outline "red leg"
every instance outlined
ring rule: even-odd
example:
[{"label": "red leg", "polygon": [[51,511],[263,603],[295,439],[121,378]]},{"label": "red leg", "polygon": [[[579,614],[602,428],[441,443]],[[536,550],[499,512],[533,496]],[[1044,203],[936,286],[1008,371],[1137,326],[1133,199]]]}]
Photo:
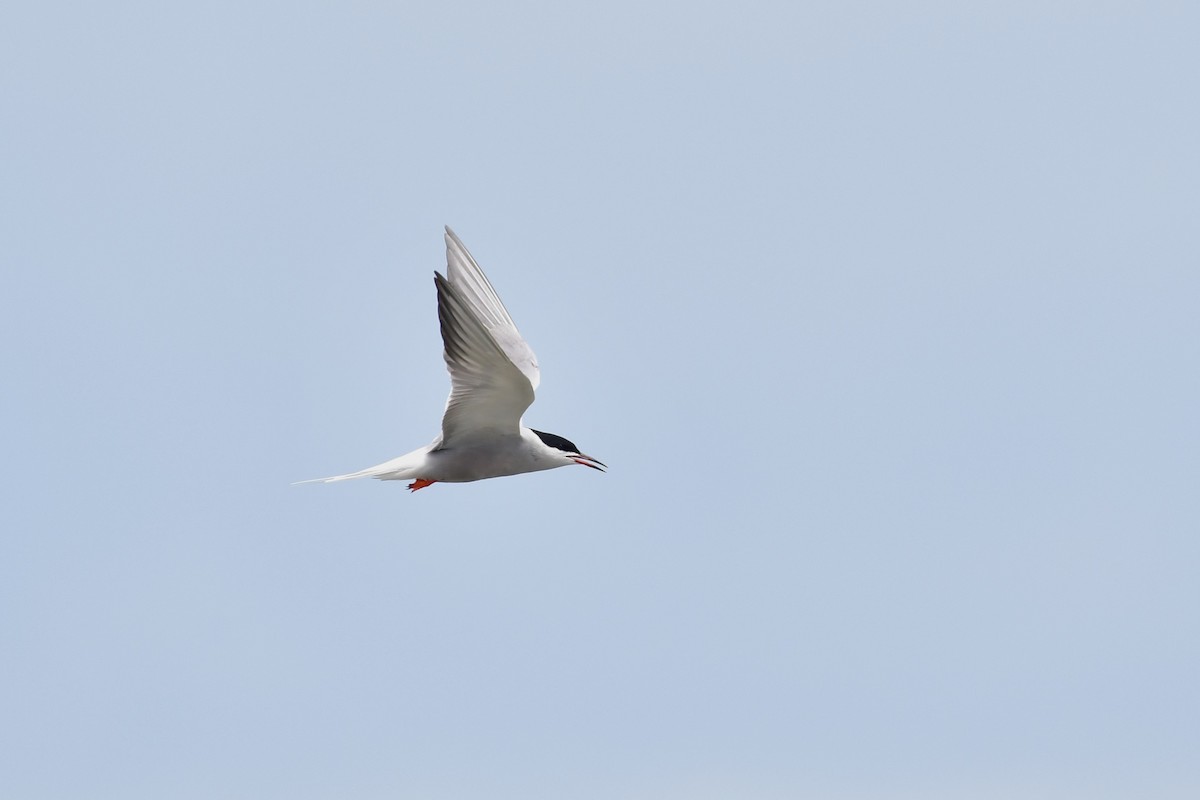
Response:
[{"label": "red leg", "polygon": [[410,483],[407,488],[414,492],[420,489],[433,485],[437,481],[422,479],[417,479]]}]

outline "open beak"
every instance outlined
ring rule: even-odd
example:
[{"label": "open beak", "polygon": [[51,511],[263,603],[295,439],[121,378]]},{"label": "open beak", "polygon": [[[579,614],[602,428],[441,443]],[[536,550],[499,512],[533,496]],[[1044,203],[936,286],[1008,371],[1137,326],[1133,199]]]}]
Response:
[{"label": "open beak", "polygon": [[575,463],[604,472],[607,468],[604,463],[590,456],[581,454],[578,454],[572,457]]}]

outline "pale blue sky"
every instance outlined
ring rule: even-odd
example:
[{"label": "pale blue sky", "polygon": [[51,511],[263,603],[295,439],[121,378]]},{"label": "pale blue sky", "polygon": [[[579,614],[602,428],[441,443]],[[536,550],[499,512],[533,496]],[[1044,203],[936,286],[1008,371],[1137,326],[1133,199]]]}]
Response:
[{"label": "pale blue sky", "polygon": [[[4,533],[0,540],[0,795],[27,800],[58,798],[512,799],[1200,797],[1200,370],[1200,66],[1197,7],[1183,3],[422,3],[16,3],[0,10],[0,208]],[[612,466],[607,476],[578,468],[408,493],[397,483],[290,486],[291,481],[363,468],[430,441],[446,395],[431,276],[444,265],[441,225],[452,225],[484,266],[543,364],[543,386],[526,422],[567,437]]]}]

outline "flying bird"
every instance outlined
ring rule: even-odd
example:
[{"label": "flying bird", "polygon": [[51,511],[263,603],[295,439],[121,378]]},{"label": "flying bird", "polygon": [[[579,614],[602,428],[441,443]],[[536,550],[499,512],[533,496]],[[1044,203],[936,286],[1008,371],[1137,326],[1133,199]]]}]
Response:
[{"label": "flying bird", "polygon": [[407,487],[413,492],[439,482],[458,483],[577,465],[605,471],[606,464],[581,452],[575,444],[563,437],[524,426],[522,416],[533,401],[541,378],[537,358],[520,333],[483,271],[449,226],[444,230],[447,250],[447,275],[435,271],[439,321],[446,365],[451,378],[451,389],[442,420],[442,431],[431,444],[381,464],[356,472],[303,482],[329,482],[368,477],[384,480],[411,480]]}]

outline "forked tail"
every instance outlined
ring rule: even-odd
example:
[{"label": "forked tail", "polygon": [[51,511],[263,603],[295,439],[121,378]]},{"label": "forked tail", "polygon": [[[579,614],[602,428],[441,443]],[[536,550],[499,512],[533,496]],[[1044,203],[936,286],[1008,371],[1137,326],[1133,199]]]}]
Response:
[{"label": "forked tail", "polygon": [[292,485],[315,483],[329,483],[355,479],[371,477],[383,480],[406,480],[419,477],[419,467],[423,463],[426,450],[422,449],[391,460],[387,462],[355,472],[339,475],[296,482]]}]

